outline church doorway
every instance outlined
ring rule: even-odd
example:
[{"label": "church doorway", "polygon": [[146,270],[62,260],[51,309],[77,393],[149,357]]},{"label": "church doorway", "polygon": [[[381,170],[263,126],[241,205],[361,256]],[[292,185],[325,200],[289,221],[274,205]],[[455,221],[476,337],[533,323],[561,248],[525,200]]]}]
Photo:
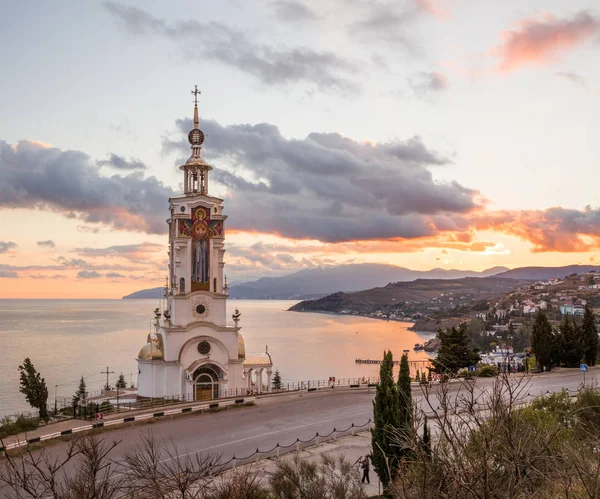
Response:
[{"label": "church doorway", "polygon": [[202,366],[195,371],[193,376],[194,382],[194,394],[195,400],[210,400],[219,397],[219,377],[220,369],[215,366],[209,365],[207,366]]}]

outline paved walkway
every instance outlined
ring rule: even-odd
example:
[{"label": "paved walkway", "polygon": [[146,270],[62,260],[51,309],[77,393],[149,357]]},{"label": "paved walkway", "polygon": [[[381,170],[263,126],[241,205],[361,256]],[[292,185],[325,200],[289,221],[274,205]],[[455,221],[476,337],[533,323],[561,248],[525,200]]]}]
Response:
[{"label": "paved walkway", "polygon": [[[353,463],[363,456],[371,453],[371,436],[370,432],[362,432],[351,436],[341,437],[336,440],[308,447],[298,453],[301,458],[313,462],[319,463],[322,455],[327,454],[333,456],[343,455],[346,460]],[[276,458],[270,458],[261,460],[257,462],[238,467],[237,469],[249,470],[256,473],[260,481],[267,484],[270,473],[277,471]],[[370,475],[371,484],[366,484],[364,489],[369,497],[380,495],[380,482],[371,464]],[[297,454],[293,452],[281,456],[281,459],[291,460]],[[236,472],[232,470],[225,473],[225,476]]]}]

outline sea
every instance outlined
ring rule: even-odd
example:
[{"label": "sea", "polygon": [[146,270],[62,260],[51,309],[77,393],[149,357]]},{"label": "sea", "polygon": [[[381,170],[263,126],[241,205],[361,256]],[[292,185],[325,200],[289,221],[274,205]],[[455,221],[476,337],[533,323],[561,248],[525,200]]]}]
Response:
[{"label": "sea", "polygon": [[[49,391],[48,401],[51,405],[55,398],[65,404],[77,389],[81,375],[85,380],[89,392],[98,391],[106,382],[106,370],[113,386],[120,373],[124,374],[127,383],[137,384],[136,356],[146,341],[157,300],[0,300],[0,417],[33,411],[19,391],[19,366],[27,356],[45,379]],[[413,351],[414,345],[430,339],[432,334],[409,331],[410,323],[373,319],[358,316],[287,311],[297,301],[279,300],[228,300],[228,316],[237,308],[241,313],[240,327],[245,340],[247,353],[268,351],[272,356],[274,368],[280,371],[283,383],[304,381],[378,376],[379,365],[357,364],[356,359],[381,359],[385,350],[392,350],[395,359],[399,359],[403,350],[409,350],[409,360],[426,360],[430,356],[424,351]]]}]

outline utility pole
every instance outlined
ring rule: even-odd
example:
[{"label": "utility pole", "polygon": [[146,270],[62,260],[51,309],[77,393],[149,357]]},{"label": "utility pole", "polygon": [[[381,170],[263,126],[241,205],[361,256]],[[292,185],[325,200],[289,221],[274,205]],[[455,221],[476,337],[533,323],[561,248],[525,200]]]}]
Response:
[{"label": "utility pole", "polygon": [[105,388],[108,392],[109,388],[109,374],[113,374],[115,372],[113,371],[109,371],[109,366],[107,366],[106,371],[101,372],[100,374],[106,374],[107,379]]}]

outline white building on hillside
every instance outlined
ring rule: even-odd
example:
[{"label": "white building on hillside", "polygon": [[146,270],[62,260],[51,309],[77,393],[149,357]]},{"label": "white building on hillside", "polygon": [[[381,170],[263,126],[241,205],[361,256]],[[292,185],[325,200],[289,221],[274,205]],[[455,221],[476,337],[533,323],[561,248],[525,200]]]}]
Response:
[{"label": "white building on hillside", "polygon": [[208,190],[209,172],[213,169],[200,155],[205,136],[199,127],[196,88],[195,92],[194,125],[188,136],[192,152],[190,157],[182,167],[184,194],[170,199],[169,238],[169,277],[165,292],[166,304],[163,312],[156,310],[152,330],[145,345],[138,354],[139,387],[138,394],[143,397],[182,397],[189,400],[211,399],[219,397],[244,395],[250,391],[259,392],[265,388],[271,391],[272,363],[269,353],[246,354],[244,340],[239,331],[240,314],[237,310],[233,317],[234,325],[227,325],[226,301],[228,297],[227,284],[224,278],[224,257],[225,223],[227,216],[223,214],[223,200],[209,195]]}]

